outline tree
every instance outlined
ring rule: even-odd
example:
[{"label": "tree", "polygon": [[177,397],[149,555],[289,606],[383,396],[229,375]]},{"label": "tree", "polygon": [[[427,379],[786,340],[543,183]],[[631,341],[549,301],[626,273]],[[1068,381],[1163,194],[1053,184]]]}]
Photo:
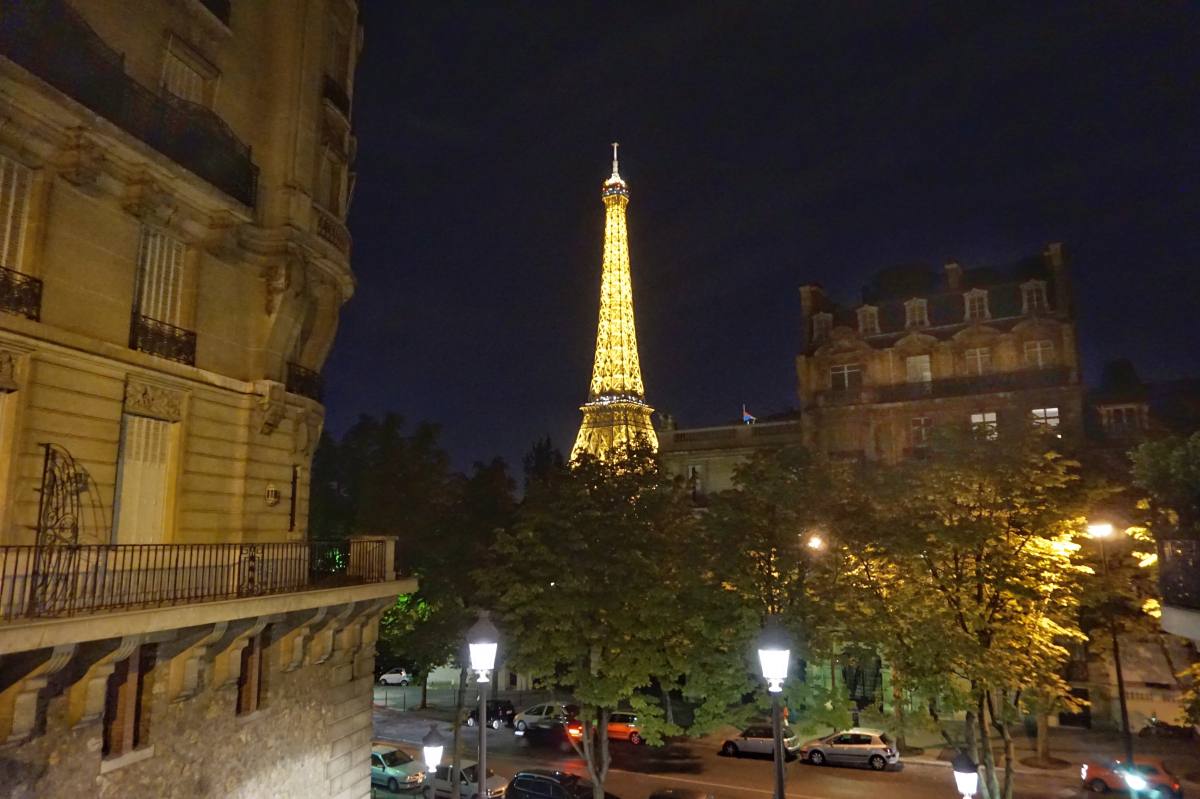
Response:
[{"label": "tree", "polygon": [[1143,443],[1132,452],[1134,483],[1149,494],[1149,508],[1153,515],[1152,525],[1158,536],[1191,539],[1200,538],[1200,431],[1188,437],[1171,437]]},{"label": "tree", "polygon": [[531,483],[545,481],[565,468],[564,458],[559,450],[553,446],[551,438],[547,436],[534,442],[530,449],[523,457],[522,461],[525,479],[525,488],[528,492]]},{"label": "tree", "polygon": [[663,566],[687,549],[694,521],[683,486],[663,473],[649,450],[631,449],[607,463],[584,455],[568,470],[552,473],[548,479],[532,483],[512,528],[500,534],[480,580],[489,588],[512,664],[570,687],[581,705],[582,751],[597,799],[601,799],[610,763],[607,734],[609,713],[627,703],[638,713],[647,740],[653,742],[662,735],[662,709],[643,694],[655,678],[673,670],[664,641],[691,623],[690,613],[680,604],[676,581],[663,579]]}]

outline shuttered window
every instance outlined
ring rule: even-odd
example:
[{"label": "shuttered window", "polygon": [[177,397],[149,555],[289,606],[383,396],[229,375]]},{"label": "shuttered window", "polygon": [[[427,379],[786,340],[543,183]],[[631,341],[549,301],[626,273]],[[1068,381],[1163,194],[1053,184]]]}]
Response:
[{"label": "shuttered window", "polygon": [[114,525],[117,543],[126,544],[161,543],[165,541],[166,522],[165,514],[171,441],[171,422],[126,414],[122,417],[122,433],[118,458],[117,497]]},{"label": "shuttered window", "polygon": [[183,271],[185,248],[183,243],[162,232],[144,228],[140,244],[137,293],[138,311],[140,315],[176,326],[181,326]]},{"label": "shuttered window", "polygon": [[27,221],[31,180],[31,171],[23,165],[0,154],[0,266],[20,272],[24,239]]},{"label": "shuttered window", "polygon": [[165,56],[163,75],[163,85],[168,92],[177,97],[198,104],[207,105],[208,97],[208,79],[199,71],[176,53],[168,50]]}]

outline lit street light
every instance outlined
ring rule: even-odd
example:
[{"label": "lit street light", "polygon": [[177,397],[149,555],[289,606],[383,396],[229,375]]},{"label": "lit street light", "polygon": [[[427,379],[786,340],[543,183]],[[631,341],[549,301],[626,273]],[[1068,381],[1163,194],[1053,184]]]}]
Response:
[{"label": "lit street light", "polygon": [[443,755],[445,740],[442,735],[438,732],[436,724],[431,724],[429,731],[422,740],[424,759],[431,780],[439,765]]},{"label": "lit street light", "polygon": [[775,779],[774,799],[784,799],[784,758],[782,728],[782,714],[779,696],[783,689],[783,683],[787,677],[790,659],[790,642],[776,615],[770,615],[758,640],[758,652],[762,674],[768,685],[768,691],[772,699],[772,723],[773,727]]},{"label": "lit street light", "polygon": [[808,538],[805,545],[810,549],[817,551],[823,550],[826,545],[824,540],[819,533],[813,532]]},{"label": "lit street light", "polygon": [[[1127,702],[1115,615],[1110,603],[1108,607],[1108,623],[1111,639],[1121,718],[1121,727],[1127,763],[1132,767],[1134,763],[1133,744],[1129,721]],[[1102,571],[1106,584],[1110,580],[1105,541],[1115,535],[1115,527],[1109,522],[1088,523],[1087,529],[1089,536],[1099,541],[1102,561]]]},{"label": "lit street light", "polygon": [[487,762],[486,743],[488,723],[487,710],[487,692],[497,653],[499,632],[491,622],[487,611],[481,611],[477,622],[468,630],[467,635],[471,669],[476,672],[479,691],[478,725],[479,735],[477,772],[480,785],[486,785],[487,773]]},{"label": "lit street light", "polygon": [[964,799],[972,799],[978,790],[978,766],[966,753],[960,751],[954,758],[952,762],[953,773],[957,789]]}]

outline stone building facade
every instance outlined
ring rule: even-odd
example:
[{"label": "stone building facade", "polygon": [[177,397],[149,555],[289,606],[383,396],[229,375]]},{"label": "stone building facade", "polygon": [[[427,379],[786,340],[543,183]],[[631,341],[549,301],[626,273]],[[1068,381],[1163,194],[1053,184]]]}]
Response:
[{"label": "stone building facade", "polygon": [[334,338],[340,308],[354,288],[345,218],[353,183],[352,76],[363,36],[355,0],[147,0],[135,8],[105,0],[44,0],[6,4],[0,16],[0,783],[8,795],[367,797],[369,789],[370,692],[378,618],[396,594],[416,587],[396,575],[393,541],[366,538],[328,544],[306,540],[311,457],[323,423],[320,372]]},{"label": "stone building facade", "polygon": [[1004,269],[968,268],[948,262],[941,275],[923,267],[896,267],[876,274],[856,306],[836,304],[818,285],[804,285],[800,290],[806,345],[795,363],[806,444],[831,456],[892,462],[923,453],[936,429],[944,425],[996,429],[1035,422],[1072,436],[1082,434],[1083,400],[1073,307],[1066,259],[1061,244],[1051,244],[1042,255]]},{"label": "stone building facade", "polygon": [[664,467],[669,473],[686,479],[696,504],[705,505],[708,495],[732,488],[735,469],[757,451],[803,444],[803,432],[799,417],[701,428],[676,429],[671,423],[659,430],[659,451]]}]

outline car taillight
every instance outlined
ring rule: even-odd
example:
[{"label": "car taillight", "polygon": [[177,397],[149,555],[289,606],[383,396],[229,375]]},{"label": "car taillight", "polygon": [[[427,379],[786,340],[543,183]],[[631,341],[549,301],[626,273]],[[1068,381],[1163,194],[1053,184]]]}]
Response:
[{"label": "car taillight", "polygon": [[578,728],[574,727],[568,727],[567,730],[569,735],[573,737],[580,738],[582,737],[582,730]]}]

